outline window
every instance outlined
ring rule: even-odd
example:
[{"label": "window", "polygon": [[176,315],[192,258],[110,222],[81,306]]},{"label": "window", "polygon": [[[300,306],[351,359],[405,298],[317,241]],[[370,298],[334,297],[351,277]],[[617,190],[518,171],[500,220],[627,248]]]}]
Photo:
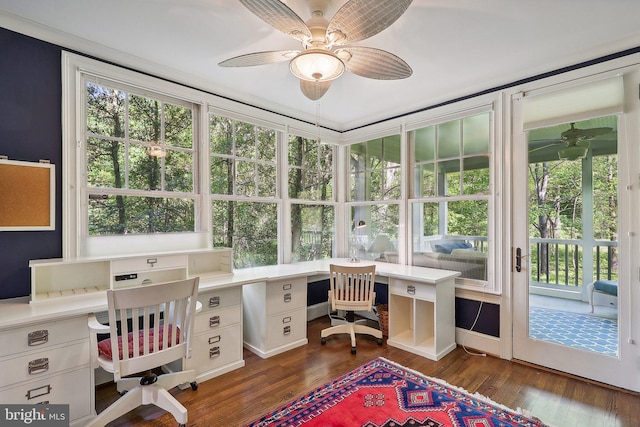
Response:
[{"label": "window", "polygon": [[[580,287],[594,280],[604,279],[617,280],[619,251],[618,242],[618,163],[616,130],[618,126],[618,116],[593,117],[580,122],[566,123],[530,130],[528,134],[529,144],[529,186],[528,195],[531,280],[537,287],[580,293]],[[575,140],[571,146],[570,138],[561,138],[562,132],[569,132],[576,128],[578,133],[595,131],[596,135]],[[577,157],[559,155],[566,147],[582,147]]]},{"label": "window", "polygon": [[349,149],[350,195],[350,220],[349,253],[351,258],[368,259],[398,263],[400,211],[402,174],[401,165],[400,135],[394,135],[351,145]]},{"label": "window", "polygon": [[392,200],[401,198],[400,135],[390,136],[352,145],[350,149],[350,166],[351,192],[350,197],[352,201]]},{"label": "window", "polygon": [[349,247],[349,254],[350,258],[375,260],[394,263],[398,263],[398,235],[400,212],[400,205],[396,203],[372,204],[353,204],[350,211],[351,225]]},{"label": "window", "polygon": [[491,207],[491,164],[490,157],[491,135],[491,112],[483,113],[435,124],[410,132],[413,177],[412,184],[412,264],[416,265],[458,271],[462,273],[459,282],[478,281],[488,281],[488,263],[490,227],[489,222]]},{"label": "window", "polygon": [[211,181],[211,194],[257,197],[276,197],[276,134],[274,130],[265,128],[219,116],[210,115]]},{"label": "window", "polygon": [[320,143],[315,139],[310,139],[292,135],[289,139],[288,148],[288,189],[289,197],[292,201],[290,210],[291,220],[291,261],[304,261],[331,257],[333,253],[335,228],[335,209],[333,193],[333,168],[334,146]]},{"label": "window", "polygon": [[233,247],[234,268],[278,264],[278,243],[277,160],[277,143],[275,130],[211,114],[209,118],[210,142],[210,165],[212,236],[213,246]]},{"label": "window", "polygon": [[120,84],[88,78],[85,82],[86,139],[85,150],[86,178],[84,192],[87,205],[87,232],[89,236],[183,232],[195,232],[196,187],[194,181],[196,157],[194,130],[196,123],[195,106],[188,102],[145,94]]},{"label": "window", "polygon": [[274,203],[222,200],[214,200],[211,205],[212,213],[212,235],[214,247],[233,247],[234,268],[244,268],[256,266],[273,265],[278,263],[278,205]]}]

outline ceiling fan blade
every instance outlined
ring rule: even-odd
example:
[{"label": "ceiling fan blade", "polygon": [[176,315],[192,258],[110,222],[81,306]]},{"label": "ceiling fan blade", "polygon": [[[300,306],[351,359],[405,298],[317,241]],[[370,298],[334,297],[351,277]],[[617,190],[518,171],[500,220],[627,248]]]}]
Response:
[{"label": "ceiling fan blade", "polygon": [[537,146],[550,144],[557,143],[561,143],[565,142],[563,139],[559,138],[545,138],[543,139],[530,139],[528,142],[530,146]]},{"label": "ceiling fan blade", "polygon": [[311,38],[311,33],[304,21],[291,9],[279,0],[240,0],[240,3],[244,5],[247,9],[270,25],[282,32],[289,35],[294,38],[301,41]]},{"label": "ceiling fan blade", "polygon": [[594,137],[592,141],[593,142],[608,142],[617,141],[618,135],[617,131],[612,131],[609,133],[601,134]]},{"label": "ceiling fan blade", "polygon": [[300,83],[300,88],[302,92],[305,96],[311,100],[318,100],[327,92],[331,85],[331,81],[319,82],[303,80],[301,78]]},{"label": "ceiling fan blade", "polygon": [[406,10],[412,2],[412,0],[379,0],[375,1],[367,0],[350,0],[345,3],[336,13],[330,22],[326,32],[329,37],[332,33],[336,33],[341,36],[335,38],[337,44],[347,44],[366,39],[384,30],[397,20]]},{"label": "ceiling fan blade", "polygon": [[614,130],[610,127],[604,127],[583,129],[575,128],[572,124],[570,129],[561,133],[561,138],[566,139],[594,138],[594,137],[611,133]]},{"label": "ceiling fan blade", "polygon": [[224,67],[243,67],[263,65],[283,62],[291,59],[297,55],[300,52],[296,50],[285,50],[281,51],[268,51],[251,53],[238,56],[222,61],[217,65]]},{"label": "ceiling fan blade", "polygon": [[537,151],[543,150],[549,147],[556,146],[560,141],[556,142],[554,142],[544,145],[529,149],[528,151],[529,153],[533,153]]},{"label": "ceiling fan blade", "polygon": [[382,80],[388,80],[403,79],[412,75],[412,69],[404,60],[391,53],[380,49],[358,46],[349,46],[339,49],[335,52],[345,63],[347,70],[357,75],[368,78]]}]

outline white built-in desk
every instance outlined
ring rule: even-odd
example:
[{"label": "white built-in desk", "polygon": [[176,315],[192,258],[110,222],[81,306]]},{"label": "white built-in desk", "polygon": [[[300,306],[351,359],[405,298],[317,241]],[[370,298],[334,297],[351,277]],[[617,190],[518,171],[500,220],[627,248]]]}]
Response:
[{"label": "white built-in desk", "polygon": [[[269,357],[307,343],[306,330],[306,279],[327,276],[330,263],[350,265],[348,259],[334,259],[252,268],[231,272],[219,271],[219,257],[226,254],[202,252],[171,254],[162,254],[149,272],[147,259],[153,260],[157,255],[137,257],[144,261],[127,259],[107,260],[41,260],[32,264],[32,288],[37,291],[35,298],[19,298],[0,301],[0,372],[12,372],[10,378],[0,384],[0,403],[69,403],[71,425],[81,425],[94,415],[94,358],[87,323],[87,314],[106,311],[106,289],[116,286],[138,272],[138,279],[151,278],[158,282],[165,276],[155,267],[162,266],[171,278],[198,275],[200,279],[199,300],[204,308],[198,315],[194,338],[194,357],[187,362],[187,367],[199,371],[198,381],[204,381],[243,366],[242,351],[243,346],[262,357]],[[435,360],[440,359],[455,347],[454,293],[456,272],[419,267],[376,262],[376,276],[387,277],[389,285],[389,331],[388,344]],[[80,283],[86,274],[91,275],[90,286],[98,288],[91,292],[71,292],[73,281]],[[96,280],[94,275],[101,275],[108,278]],[[59,291],[60,297],[49,297]]]}]

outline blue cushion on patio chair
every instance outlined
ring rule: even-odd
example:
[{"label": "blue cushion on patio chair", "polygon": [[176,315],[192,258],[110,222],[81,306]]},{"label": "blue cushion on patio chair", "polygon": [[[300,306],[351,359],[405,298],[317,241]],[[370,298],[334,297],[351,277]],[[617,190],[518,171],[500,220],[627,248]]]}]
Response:
[{"label": "blue cushion on patio chair", "polygon": [[616,296],[618,295],[618,282],[611,280],[598,280],[593,283],[594,290]]}]

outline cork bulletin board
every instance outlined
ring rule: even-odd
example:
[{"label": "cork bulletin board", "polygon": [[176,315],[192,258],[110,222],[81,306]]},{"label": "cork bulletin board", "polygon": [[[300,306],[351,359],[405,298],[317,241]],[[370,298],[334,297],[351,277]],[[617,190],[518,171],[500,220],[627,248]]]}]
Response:
[{"label": "cork bulletin board", "polygon": [[16,161],[0,159],[0,231],[51,230],[55,229],[55,168],[54,164]]}]

